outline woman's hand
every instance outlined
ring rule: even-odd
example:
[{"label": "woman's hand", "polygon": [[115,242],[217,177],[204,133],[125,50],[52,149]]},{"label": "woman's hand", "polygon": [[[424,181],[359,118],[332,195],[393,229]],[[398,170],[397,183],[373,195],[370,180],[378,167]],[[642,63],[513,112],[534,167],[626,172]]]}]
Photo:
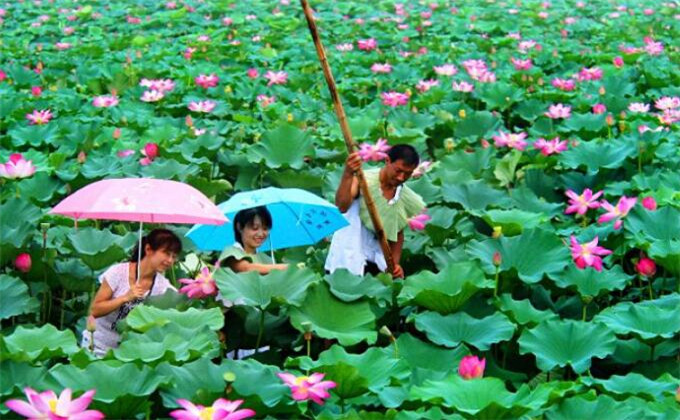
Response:
[{"label": "woman's hand", "polygon": [[135,283],[134,283],[126,295],[126,302],[129,302],[134,300],[138,298],[143,298],[146,292],[145,292],[139,284]]}]

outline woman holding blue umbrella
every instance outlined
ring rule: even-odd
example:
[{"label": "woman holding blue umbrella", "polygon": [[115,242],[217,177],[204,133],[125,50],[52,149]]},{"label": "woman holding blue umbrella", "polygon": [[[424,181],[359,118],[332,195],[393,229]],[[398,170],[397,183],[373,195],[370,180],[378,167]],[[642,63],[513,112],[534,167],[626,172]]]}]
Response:
[{"label": "woman holding blue umbrella", "polygon": [[266,274],[273,270],[284,270],[289,266],[285,264],[275,264],[271,258],[264,253],[256,252],[267,240],[273,224],[271,213],[263,206],[259,206],[239,211],[233,219],[234,235],[236,242],[232,245],[224,249],[219,259],[235,272],[256,271],[262,274]]}]

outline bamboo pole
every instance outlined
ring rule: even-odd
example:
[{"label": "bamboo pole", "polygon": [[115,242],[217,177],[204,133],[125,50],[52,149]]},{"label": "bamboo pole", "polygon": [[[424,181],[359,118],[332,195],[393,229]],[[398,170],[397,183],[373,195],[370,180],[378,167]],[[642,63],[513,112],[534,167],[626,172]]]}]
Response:
[{"label": "bamboo pole", "polygon": [[[307,0],[300,0],[316,49],[333,103],[335,111],[339,121],[341,129],[348,152],[351,153],[356,150],[356,145],[353,140],[344,109],[337,91],[336,84],[327,60],[324,48],[319,37],[316,25],[310,8]],[[389,273],[393,272],[395,267],[390,247],[385,234],[382,223],[367,185],[363,170],[360,168],[357,172],[361,194],[365,202],[370,215],[373,226],[383,252]]]}]

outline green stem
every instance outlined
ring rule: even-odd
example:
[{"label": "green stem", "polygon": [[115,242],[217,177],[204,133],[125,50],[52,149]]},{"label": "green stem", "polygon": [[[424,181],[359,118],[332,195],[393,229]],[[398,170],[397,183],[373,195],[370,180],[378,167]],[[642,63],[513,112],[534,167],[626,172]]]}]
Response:
[{"label": "green stem", "polygon": [[311,339],[307,339],[306,342],[307,357],[310,357],[311,359]]},{"label": "green stem", "polygon": [[650,300],[654,300],[654,297],[652,285],[652,279],[651,277],[647,279],[648,281],[648,286],[649,298]]},{"label": "green stem", "polygon": [[582,321],[586,322],[587,310],[587,304],[584,303],[583,305],[582,312]]},{"label": "green stem", "polygon": [[66,290],[62,289],[61,303],[60,318],[60,330],[63,330],[64,326],[65,310]]},{"label": "green stem", "polygon": [[650,361],[652,361],[653,363],[654,359],[655,345],[650,345]]},{"label": "green stem", "polygon": [[391,337],[390,337],[392,342],[394,346],[394,355],[395,359],[398,359],[399,357],[399,351],[397,342],[394,336],[393,336]]},{"label": "green stem", "polygon": [[94,353],[94,342],[95,340],[94,335],[94,331],[90,331],[91,337],[89,349],[91,353]]},{"label": "green stem", "polygon": [[259,352],[260,345],[263,333],[264,327],[265,314],[263,308],[260,308],[261,315],[260,313],[259,328],[258,335],[256,343],[256,353]]},{"label": "green stem", "polygon": [[499,285],[499,278],[500,266],[497,266],[496,268],[495,279],[494,298],[497,298],[497,296]]},{"label": "green stem", "polygon": [[642,172],[642,146],[641,142],[638,142],[638,173],[641,174]]}]

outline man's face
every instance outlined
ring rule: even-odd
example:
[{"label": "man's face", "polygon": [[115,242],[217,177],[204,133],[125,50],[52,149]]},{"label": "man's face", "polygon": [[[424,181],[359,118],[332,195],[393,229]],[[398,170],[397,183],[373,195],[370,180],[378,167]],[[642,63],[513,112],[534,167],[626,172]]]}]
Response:
[{"label": "man's face", "polygon": [[411,176],[418,165],[407,165],[402,159],[398,159],[393,162],[389,158],[386,158],[385,171],[385,180],[388,185],[395,188],[407,181]]}]

